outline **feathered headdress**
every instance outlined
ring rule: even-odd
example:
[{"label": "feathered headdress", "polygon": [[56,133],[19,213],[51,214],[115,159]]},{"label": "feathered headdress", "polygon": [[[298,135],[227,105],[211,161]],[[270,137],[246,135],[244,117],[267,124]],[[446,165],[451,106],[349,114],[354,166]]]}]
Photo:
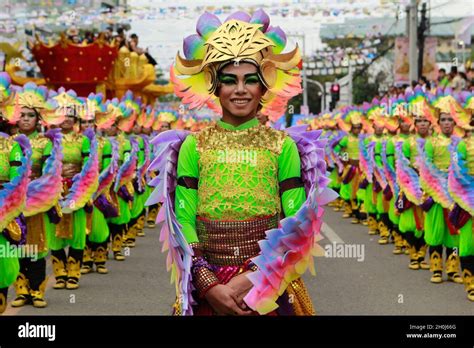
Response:
[{"label": "feathered headdress", "polygon": [[281,54],[286,44],[286,34],[278,27],[269,26],[270,21],[269,16],[262,10],[258,10],[251,16],[244,12],[236,12],[229,16],[223,23],[214,15],[206,12],[199,18],[196,28],[197,34],[186,37],[183,43],[184,59],[178,53],[175,64],[171,67],[170,78],[174,85],[175,93],[191,108],[198,108],[206,104],[215,111],[221,112],[218,99],[214,94],[218,83],[217,75],[220,67],[231,61],[236,62],[250,62],[258,67],[261,80],[267,90],[261,101],[263,114],[268,115],[270,119],[275,120],[285,113],[285,108],[290,98],[301,93],[301,79],[299,66],[301,58],[298,46],[290,52]]},{"label": "feathered headdress", "polygon": [[106,106],[103,103],[103,95],[100,93],[96,94],[90,93],[87,98],[83,100],[83,107],[80,109],[79,116],[81,120],[95,120],[95,123],[97,123],[97,119],[107,112]]},{"label": "feathered headdress", "polygon": [[48,91],[46,87],[42,86],[38,86],[35,84],[30,82],[21,87],[16,90],[13,103],[10,107],[6,107],[4,116],[7,118],[10,123],[15,123],[19,120],[20,116],[20,112],[22,107],[33,109],[37,111],[43,121],[47,120],[47,116],[50,110],[48,108],[46,101],[48,95]]},{"label": "feathered headdress", "polygon": [[407,94],[407,100],[410,113],[414,116],[415,120],[421,118],[426,118],[434,126],[437,122],[436,116],[436,112],[430,104],[428,99],[424,91],[423,91],[418,85],[412,93]]},{"label": "feathered headdress", "polygon": [[353,125],[362,124],[362,117],[363,117],[362,113],[360,109],[355,107],[348,107],[343,110],[343,112],[341,116],[338,120],[338,124],[340,128],[344,131],[349,132],[352,126]]},{"label": "feathered headdress", "polygon": [[436,95],[432,103],[435,108],[439,110],[439,113],[445,113],[450,114],[453,118],[457,126],[463,129],[468,130],[474,128],[470,124],[471,118],[469,114],[463,109],[450,88],[443,89],[443,91],[439,90]]}]

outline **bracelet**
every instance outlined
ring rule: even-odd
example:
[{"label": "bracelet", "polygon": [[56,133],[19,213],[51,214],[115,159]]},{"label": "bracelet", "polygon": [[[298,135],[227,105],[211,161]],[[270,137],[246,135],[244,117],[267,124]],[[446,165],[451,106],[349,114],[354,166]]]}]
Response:
[{"label": "bracelet", "polygon": [[254,272],[258,270],[258,266],[250,259],[244,263],[243,268],[245,270],[249,270],[254,271]]},{"label": "bracelet", "polygon": [[191,273],[192,273],[194,281],[193,282],[195,287],[199,294],[199,297],[202,298],[205,296],[206,292],[214,286],[220,283],[213,271],[210,264],[201,256],[194,256],[192,259]]}]

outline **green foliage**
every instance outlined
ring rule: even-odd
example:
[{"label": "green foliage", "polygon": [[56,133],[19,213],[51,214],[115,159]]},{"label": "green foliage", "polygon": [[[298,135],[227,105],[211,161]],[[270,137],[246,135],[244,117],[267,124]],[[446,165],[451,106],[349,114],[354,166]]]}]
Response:
[{"label": "green foliage", "polygon": [[373,83],[368,83],[368,75],[366,71],[365,73],[360,76],[356,77],[353,82],[353,103],[358,105],[363,103],[364,101],[369,102],[378,95],[378,88],[377,84]]}]

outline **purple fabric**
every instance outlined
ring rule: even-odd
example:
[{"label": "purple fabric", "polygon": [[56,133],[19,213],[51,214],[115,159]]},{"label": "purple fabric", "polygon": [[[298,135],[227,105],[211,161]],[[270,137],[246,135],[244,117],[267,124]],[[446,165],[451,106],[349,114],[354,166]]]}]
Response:
[{"label": "purple fabric", "polygon": [[413,206],[413,203],[409,201],[405,195],[401,194],[401,196],[400,194],[396,200],[395,205],[395,206],[398,212],[401,213],[407,210]]},{"label": "purple fabric", "polygon": [[380,184],[376,179],[373,184],[373,186],[374,192],[378,193],[379,192],[383,189],[382,188]]},{"label": "purple fabric", "polygon": [[365,179],[359,184],[359,188],[362,189],[366,189],[369,183],[367,179]]},{"label": "purple fabric", "polygon": [[51,223],[56,224],[57,224],[60,222],[61,218],[59,215],[57,210],[56,207],[53,207],[46,212],[46,213]]},{"label": "purple fabric", "polygon": [[421,204],[421,208],[426,212],[428,212],[430,210],[434,203],[434,199],[433,201],[432,197],[430,197]]},{"label": "purple fabric", "polygon": [[105,218],[109,218],[116,217],[120,214],[118,214],[118,209],[106,199],[105,195],[101,194],[94,202],[94,205],[102,212]]},{"label": "purple fabric", "polygon": [[356,173],[356,167],[352,165],[349,170],[345,177],[343,179],[343,184],[347,184],[351,182],[351,181],[354,177]]},{"label": "purple fabric", "polygon": [[128,203],[129,202],[133,201],[133,197],[128,191],[126,187],[127,186],[121,186],[117,192],[118,196]]},{"label": "purple fabric", "polygon": [[23,215],[24,214],[20,214],[15,220],[18,225],[20,228],[21,232],[21,236],[19,241],[14,240],[10,235],[8,230],[5,228],[2,232],[3,236],[8,240],[10,244],[17,245],[24,245],[26,242],[26,232],[27,234],[26,225],[26,221]]},{"label": "purple fabric", "polygon": [[388,185],[387,185],[383,192],[383,195],[386,200],[389,201],[392,199],[393,195],[393,193],[390,186]]},{"label": "purple fabric", "polygon": [[460,229],[466,224],[469,219],[471,219],[471,215],[465,210],[460,207],[456,202],[453,209],[453,210],[450,211],[448,218],[451,223],[456,229]]}]

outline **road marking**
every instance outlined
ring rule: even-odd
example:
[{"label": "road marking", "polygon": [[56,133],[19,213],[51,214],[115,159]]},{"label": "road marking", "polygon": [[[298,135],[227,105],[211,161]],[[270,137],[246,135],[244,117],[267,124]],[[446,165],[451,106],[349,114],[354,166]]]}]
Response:
[{"label": "road marking", "polygon": [[329,225],[324,222],[323,221],[322,229],[322,233],[328,238],[331,243],[341,243],[343,244],[344,242]]}]

